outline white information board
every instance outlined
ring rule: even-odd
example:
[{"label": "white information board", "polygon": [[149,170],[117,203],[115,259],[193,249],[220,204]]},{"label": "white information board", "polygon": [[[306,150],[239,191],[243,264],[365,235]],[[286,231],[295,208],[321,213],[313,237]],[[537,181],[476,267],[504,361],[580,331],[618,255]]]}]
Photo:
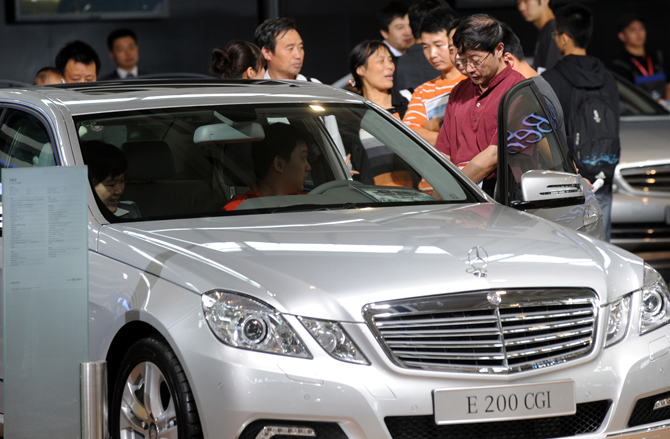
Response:
[{"label": "white information board", "polygon": [[3,261],[4,390],[5,436],[13,438],[81,438],[79,363],[88,362],[88,314],[87,171],[86,167],[38,167],[34,168],[2,168],[2,190],[3,224],[2,229]]}]

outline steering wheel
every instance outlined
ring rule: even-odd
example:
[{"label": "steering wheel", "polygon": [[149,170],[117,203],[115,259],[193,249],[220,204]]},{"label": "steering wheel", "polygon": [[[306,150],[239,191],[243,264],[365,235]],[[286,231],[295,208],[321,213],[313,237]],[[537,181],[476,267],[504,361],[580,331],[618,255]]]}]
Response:
[{"label": "steering wheel", "polygon": [[350,186],[352,184],[361,184],[351,180],[343,180],[339,179],[337,180],[333,180],[322,184],[313,189],[309,193],[310,195],[315,194],[322,194],[329,190],[334,188]]}]

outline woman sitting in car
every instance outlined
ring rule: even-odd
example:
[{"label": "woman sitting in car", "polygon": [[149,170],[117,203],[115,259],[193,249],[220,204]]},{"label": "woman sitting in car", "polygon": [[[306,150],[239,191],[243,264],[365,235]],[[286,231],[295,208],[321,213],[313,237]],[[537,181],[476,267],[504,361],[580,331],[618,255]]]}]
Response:
[{"label": "woman sitting in car", "polygon": [[121,201],[120,198],[125,189],[125,174],[127,167],[127,160],[123,152],[115,146],[101,141],[94,140],[82,142],[81,148],[84,161],[88,168],[88,179],[97,196],[98,206],[103,205],[118,218],[127,219],[139,218],[141,214],[135,203],[131,201]]}]

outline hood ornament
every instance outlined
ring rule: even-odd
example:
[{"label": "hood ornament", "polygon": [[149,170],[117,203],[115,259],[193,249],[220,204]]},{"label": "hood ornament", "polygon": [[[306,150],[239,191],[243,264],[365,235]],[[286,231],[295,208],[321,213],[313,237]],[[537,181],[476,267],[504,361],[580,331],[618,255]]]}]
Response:
[{"label": "hood ornament", "polygon": [[468,253],[468,263],[471,267],[465,271],[471,273],[477,277],[482,278],[487,276],[487,271],[486,269],[488,265],[487,259],[489,257],[487,253],[483,248],[477,246],[470,249]]},{"label": "hood ornament", "polygon": [[497,292],[489,292],[487,295],[487,299],[491,304],[495,306],[499,305],[502,301],[502,297],[500,293],[500,292],[495,291]]}]

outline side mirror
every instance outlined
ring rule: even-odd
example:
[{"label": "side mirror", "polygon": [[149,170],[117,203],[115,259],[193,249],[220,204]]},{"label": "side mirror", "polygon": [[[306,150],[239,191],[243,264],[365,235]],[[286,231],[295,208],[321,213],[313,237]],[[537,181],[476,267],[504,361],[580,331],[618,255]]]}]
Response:
[{"label": "side mirror", "polygon": [[581,178],[577,175],[561,172],[537,170],[530,170],[522,174],[520,182],[521,201],[511,201],[511,207],[521,210],[548,208],[554,208],[575,205],[579,205],[585,203],[585,195],[581,183]]}]

